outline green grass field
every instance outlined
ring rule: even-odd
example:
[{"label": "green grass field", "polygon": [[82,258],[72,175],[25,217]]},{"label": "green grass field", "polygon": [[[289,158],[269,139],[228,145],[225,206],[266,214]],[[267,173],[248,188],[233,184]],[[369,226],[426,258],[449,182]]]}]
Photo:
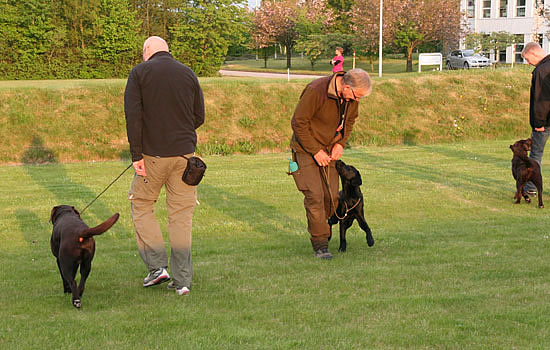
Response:
[{"label": "green grass field", "polygon": [[[82,216],[89,225],[96,225],[117,211],[123,216],[110,231],[97,238],[97,250],[81,310],[73,309],[68,295],[63,295],[60,278],[48,244],[52,225],[48,222],[51,207],[61,204],[84,206],[127,166],[120,161],[38,165],[0,166],[0,176],[4,179],[0,199],[0,264],[2,271],[0,302],[0,347],[6,349],[80,348],[85,349],[517,349],[546,349],[550,338],[550,266],[549,209],[537,209],[534,204],[513,205],[514,184],[510,168],[510,140],[447,144],[358,148],[346,149],[343,160],[362,171],[367,217],[377,244],[369,249],[356,223],[348,233],[348,253],[337,253],[338,236],[331,243],[333,261],[314,260],[305,226],[303,199],[286,173],[288,154],[210,156],[205,158],[209,168],[199,191],[200,206],[195,209],[193,255],[195,275],[191,296],[181,297],[161,286],[145,289],[140,286],[146,272],[137,252],[126,196],[132,174],[126,174]],[[168,226],[163,194],[156,208],[163,230]]]}]

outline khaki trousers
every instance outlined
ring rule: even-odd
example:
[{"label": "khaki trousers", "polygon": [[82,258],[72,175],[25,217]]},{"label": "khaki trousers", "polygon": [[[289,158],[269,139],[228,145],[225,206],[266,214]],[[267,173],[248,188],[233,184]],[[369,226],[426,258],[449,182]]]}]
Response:
[{"label": "khaki trousers", "polygon": [[[331,162],[328,167],[319,167],[314,161],[311,155],[302,153],[295,153],[295,159],[298,164],[298,170],[292,173],[294,179],[297,187],[304,195],[304,204],[312,246],[315,251],[322,248],[328,248],[328,241],[331,236],[331,227],[328,223],[328,219],[333,213],[338,204],[339,193],[338,188],[339,181],[338,174],[335,168],[335,162]],[[325,176],[332,192],[330,194],[328,190],[322,176]],[[333,205],[331,205],[331,197],[332,195]]]},{"label": "khaki trousers", "polygon": [[162,267],[168,267],[168,258],[161,230],[154,213],[154,206],[159,196],[162,186],[166,187],[166,201],[169,219],[168,230],[171,249],[170,260],[171,275],[176,287],[191,287],[193,273],[191,252],[192,236],[192,218],[197,196],[196,186],[189,186],[182,181],[181,177],[188,161],[182,157],[152,157],[144,154],[146,177],[135,175],[129,191],[129,197],[133,222],[136,230],[136,235],[139,254],[150,272]]}]

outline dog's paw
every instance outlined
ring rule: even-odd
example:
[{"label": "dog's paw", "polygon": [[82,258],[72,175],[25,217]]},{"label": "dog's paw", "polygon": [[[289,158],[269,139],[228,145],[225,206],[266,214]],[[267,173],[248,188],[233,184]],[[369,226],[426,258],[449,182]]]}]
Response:
[{"label": "dog's paw", "polygon": [[543,209],[544,207],[544,205],[539,205],[538,208]]},{"label": "dog's paw", "polygon": [[367,237],[367,243],[369,247],[371,247],[375,244],[374,239],[370,238],[369,240]]},{"label": "dog's paw", "polygon": [[77,308],[81,308],[82,304],[81,305],[81,301],[80,299],[76,299],[74,300],[73,301],[73,306]]},{"label": "dog's paw", "polygon": [[340,244],[340,245],[338,249],[339,252],[346,252],[347,248],[347,243],[346,241],[342,241]]}]

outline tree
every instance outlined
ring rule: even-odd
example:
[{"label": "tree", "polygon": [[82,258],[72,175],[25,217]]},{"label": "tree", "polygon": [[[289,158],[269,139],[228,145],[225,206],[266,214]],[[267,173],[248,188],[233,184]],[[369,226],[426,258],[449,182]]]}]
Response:
[{"label": "tree", "polygon": [[41,77],[46,77],[48,74],[46,65],[47,61],[46,57],[52,50],[60,30],[56,29],[52,21],[52,14],[53,10],[49,2],[37,0],[20,1],[14,0],[8,0],[0,4],[0,47],[2,51],[2,66],[0,70],[4,72],[4,76],[11,76],[5,71],[20,72],[18,78],[32,78],[33,71],[39,70]]},{"label": "tree", "polygon": [[[405,49],[407,60],[407,71],[412,71],[412,54],[415,48],[424,43],[440,40],[444,41],[457,40],[463,35],[463,19],[458,2],[445,0],[384,0],[383,37],[384,44],[393,43]],[[367,43],[367,47],[372,47],[373,42],[378,43],[377,34],[379,30],[379,0],[356,0],[352,13],[353,24]]]},{"label": "tree", "polygon": [[264,68],[267,68],[267,62],[272,45],[276,43],[276,37],[275,30],[274,26],[266,25],[271,20],[266,16],[270,15],[268,11],[264,11],[263,9],[255,8],[252,17],[251,36],[253,48],[257,50],[261,50],[261,55],[264,60]]},{"label": "tree", "polygon": [[410,22],[407,23],[399,24],[396,31],[395,36],[396,37],[393,43],[398,47],[406,50],[407,64],[406,72],[412,72],[412,55],[414,48],[418,47],[420,43],[424,42],[424,35],[418,32],[414,23]]},{"label": "tree", "polygon": [[495,61],[499,50],[504,50],[508,47],[513,45],[517,43],[517,39],[515,35],[505,31],[500,31],[498,32],[492,32],[491,34],[479,33],[471,33],[467,35],[465,41],[467,46],[473,49],[477,52],[482,53],[488,53],[493,52],[495,56]]},{"label": "tree", "polygon": [[142,40],[138,32],[140,24],[136,19],[136,12],[130,9],[126,0],[100,0],[100,12],[95,24],[98,29],[98,37],[94,47],[94,51],[97,58],[112,65],[116,74],[121,69],[127,72],[127,66],[135,62]]},{"label": "tree", "polygon": [[229,47],[232,42],[237,42],[242,40],[248,19],[243,0],[197,0],[179,9],[176,24],[170,28],[171,34],[171,48],[175,56],[194,70],[197,75],[206,76],[215,75],[224,61]]},{"label": "tree", "polygon": [[314,70],[314,66],[315,64],[323,54],[325,50],[323,44],[324,39],[323,35],[313,34],[308,36],[305,40],[301,41],[300,40],[296,46],[296,49],[305,53],[306,57],[310,60],[312,70]]},{"label": "tree", "polygon": [[265,39],[264,44],[272,40],[285,46],[287,50],[287,68],[291,68],[291,59],[292,51],[298,39],[306,40],[307,36],[313,34],[320,34],[324,28],[329,27],[334,18],[332,10],[328,9],[326,0],[267,0],[262,2],[261,8],[255,10],[254,17],[255,29],[259,32],[261,37]]},{"label": "tree", "polygon": [[[286,46],[287,52],[287,68],[291,68],[291,53],[299,34],[296,27],[298,16],[298,10],[296,4],[293,0],[264,0],[260,8],[255,11],[255,28],[261,32],[264,38],[273,38],[274,41]],[[267,44],[266,40],[263,45]]]}]

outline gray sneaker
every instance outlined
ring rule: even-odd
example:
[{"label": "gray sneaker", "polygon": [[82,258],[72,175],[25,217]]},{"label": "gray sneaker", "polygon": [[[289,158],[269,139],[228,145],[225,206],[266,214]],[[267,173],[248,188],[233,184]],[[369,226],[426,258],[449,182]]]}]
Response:
[{"label": "gray sneaker", "polygon": [[333,256],[328,250],[328,248],[322,248],[316,251],[315,252],[314,256],[317,258],[329,260],[333,258]]},{"label": "gray sneaker", "polygon": [[146,287],[157,285],[167,281],[171,279],[168,273],[165,268],[160,268],[151,272],[150,272],[144,280],[143,286]]}]

